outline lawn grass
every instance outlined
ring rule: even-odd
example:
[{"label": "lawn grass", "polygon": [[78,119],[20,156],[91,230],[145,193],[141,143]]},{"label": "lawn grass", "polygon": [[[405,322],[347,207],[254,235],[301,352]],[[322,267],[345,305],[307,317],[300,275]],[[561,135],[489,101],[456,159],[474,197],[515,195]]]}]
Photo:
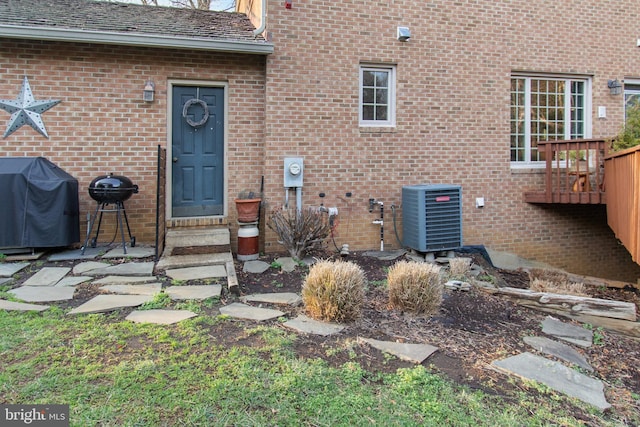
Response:
[{"label": "lawn grass", "polygon": [[53,308],[41,313],[19,313],[0,311],[0,403],[21,404],[70,404],[71,426],[349,426],[371,425],[392,426],[503,426],[582,425],[565,411],[566,400],[551,398],[543,403],[532,401],[527,393],[506,399],[457,386],[419,366],[389,374],[367,372],[354,360],[335,368],[320,359],[299,359],[293,350],[296,335],[276,326],[261,326],[245,330],[245,335],[259,335],[261,347],[221,346],[210,332],[216,322],[232,322],[226,317],[199,316],[170,326],[131,323],[117,313],[69,316],[59,309]]}]

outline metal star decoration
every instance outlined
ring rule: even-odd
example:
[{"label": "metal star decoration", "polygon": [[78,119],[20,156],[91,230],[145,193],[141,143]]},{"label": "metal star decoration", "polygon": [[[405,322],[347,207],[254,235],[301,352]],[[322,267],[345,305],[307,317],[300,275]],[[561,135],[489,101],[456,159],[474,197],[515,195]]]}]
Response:
[{"label": "metal star decoration", "polygon": [[49,137],[41,117],[42,113],[48,110],[60,102],[60,100],[35,100],[32,93],[27,77],[25,75],[20,93],[15,100],[10,100],[0,99],[0,109],[12,114],[3,137],[5,138],[24,125],[27,124],[47,138]]}]

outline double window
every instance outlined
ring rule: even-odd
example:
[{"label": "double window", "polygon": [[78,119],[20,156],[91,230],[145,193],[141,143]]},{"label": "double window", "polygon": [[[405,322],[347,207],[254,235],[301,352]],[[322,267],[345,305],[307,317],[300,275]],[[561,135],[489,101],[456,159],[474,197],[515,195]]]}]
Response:
[{"label": "double window", "polygon": [[395,126],[395,67],[391,66],[368,66],[362,65],[360,68],[360,74],[359,115],[359,122],[361,126]]},{"label": "double window", "polygon": [[538,141],[547,140],[565,140],[589,137],[590,129],[588,97],[589,81],[585,78],[575,78],[523,76],[512,76],[511,83],[511,107],[510,120],[511,130],[510,134],[511,140],[510,151],[512,164],[530,164],[544,160],[544,153],[538,150]]}]

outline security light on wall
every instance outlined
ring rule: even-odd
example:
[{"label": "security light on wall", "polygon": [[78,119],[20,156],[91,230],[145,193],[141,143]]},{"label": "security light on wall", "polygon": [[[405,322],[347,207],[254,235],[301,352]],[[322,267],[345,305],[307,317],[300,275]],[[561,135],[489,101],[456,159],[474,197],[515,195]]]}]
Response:
[{"label": "security light on wall", "polygon": [[410,29],[407,27],[397,27],[397,39],[402,42],[407,42],[411,37]]},{"label": "security light on wall", "polygon": [[622,84],[616,79],[614,80],[608,80],[607,84],[611,95],[618,95],[622,93]]},{"label": "security light on wall", "polygon": [[143,101],[148,102],[153,102],[154,100],[155,89],[155,85],[153,81],[148,80],[145,84],[143,92]]}]

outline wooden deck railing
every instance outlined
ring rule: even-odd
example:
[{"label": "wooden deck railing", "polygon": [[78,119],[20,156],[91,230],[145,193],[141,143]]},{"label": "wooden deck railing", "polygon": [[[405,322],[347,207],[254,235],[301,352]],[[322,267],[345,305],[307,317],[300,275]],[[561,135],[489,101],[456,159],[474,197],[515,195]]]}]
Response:
[{"label": "wooden deck railing", "polygon": [[629,252],[635,262],[640,264],[640,214],[639,210],[640,196],[640,182],[637,178],[640,174],[640,145],[611,154],[605,157],[605,171],[607,175],[607,187],[608,191],[607,202],[607,223],[616,236]]},{"label": "wooden deck railing", "polygon": [[546,160],[545,183],[545,191],[533,191],[525,192],[524,197],[525,201],[531,203],[597,204],[605,203],[604,158],[609,146],[608,140],[602,139],[577,139],[574,140],[538,141],[538,148]]}]

